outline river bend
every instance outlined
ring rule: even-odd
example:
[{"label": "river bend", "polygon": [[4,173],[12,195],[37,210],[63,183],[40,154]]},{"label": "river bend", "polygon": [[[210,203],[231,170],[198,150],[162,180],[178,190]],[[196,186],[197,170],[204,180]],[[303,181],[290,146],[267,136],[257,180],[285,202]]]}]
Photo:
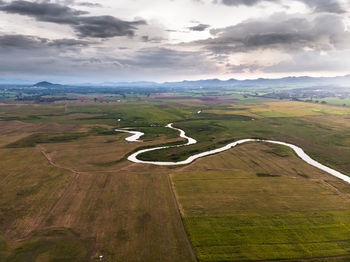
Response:
[{"label": "river bend", "polygon": [[[171,123],[165,126],[180,132],[180,137],[187,139],[187,143],[178,145],[170,146],[164,146],[156,147],[145,149],[140,150],[132,154],[128,158],[128,160],[136,163],[157,165],[161,166],[182,165],[188,164],[199,158],[200,158],[222,152],[241,144],[248,142],[263,142],[277,144],[289,147],[303,160],[309,164],[334,176],[350,184],[350,177],[320,163],[314,160],[303,151],[303,149],[295,145],[289,143],[272,140],[254,139],[244,139],[233,142],[226,145],[222,147],[193,155],[184,160],[176,162],[149,161],[139,160],[137,156],[143,153],[157,150],[169,148],[180,147],[189,145],[197,143],[197,141],[190,137],[186,136],[185,132],[181,129],[173,127]],[[126,138],[127,141],[132,142],[141,142],[139,139],[144,133],[136,131],[132,131],[125,129],[116,129],[114,131],[131,133],[133,135]]]}]

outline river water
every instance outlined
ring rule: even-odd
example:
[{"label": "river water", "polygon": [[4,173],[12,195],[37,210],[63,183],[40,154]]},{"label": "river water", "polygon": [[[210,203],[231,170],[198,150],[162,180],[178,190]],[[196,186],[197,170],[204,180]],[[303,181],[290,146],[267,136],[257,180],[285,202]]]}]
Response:
[{"label": "river water", "polygon": [[[132,154],[128,158],[128,160],[136,163],[157,165],[161,166],[182,165],[188,164],[199,158],[200,158],[222,152],[241,144],[248,142],[263,142],[277,144],[289,147],[303,160],[309,164],[330,174],[350,184],[350,177],[343,174],[314,160],[304,152],[302,148],[292,144],[279,141],[270,140],[250,139],[244,139],[233,142],[226,145],[222,147],[193,155],[184,160],[176,162],[149,161],[140,160],[136,157],[143,153],[162,149],[185,146],[197,143],[196,139],[186,136],[184,131],[178,128],[173,127],[171,122],[166,127],[176,130],[180,132],[180,137],[187,139],[187,143],[178,145],[170,146],[164,146],[151,148],[140,150]],[[116,129],[115,131],[131,133],[132,136],[126,138],[127,141],[134,142],[141,142],[139,139],[144,133],[136,131],[131,131],[124,129]]]}]

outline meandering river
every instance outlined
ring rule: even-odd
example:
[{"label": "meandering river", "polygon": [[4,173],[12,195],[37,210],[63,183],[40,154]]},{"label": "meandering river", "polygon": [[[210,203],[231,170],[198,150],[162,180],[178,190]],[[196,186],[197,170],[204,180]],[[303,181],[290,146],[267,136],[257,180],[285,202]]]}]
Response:
[{"label": "meandering river", "polygon": [[[176,130],[180,132],[180,137],[187,139],[187,143],[178,145],[170,146],[163,146],[151,148],[140,150],[132,154],[128,158],[128,160],[137,163],[146,164],[150,164],[163,166],[178,165],[183,165],[188,164],[199,158],[225,151],[238,145],[248,142],[265,142],[270,143],[277,144],[289,147],[303,160],[309,164],[326,172],[350,184],[350,177],[347,176],[314,160],[304,152],[302,148],[292,144],[278,141],[271,140],[251,139],[244,139],[233,142],[226,145],[222,147],[193,155],[182,161],[174,162],[150,161],[139,160],[137,157],[139,155],[146,152],[169,148],[180,147],[190,145],[198,142],[194,139],[185,135],[184,131],[178,128],[173,127],[171,122],[166,127]],[[131,133],[133,135],[126,138],[127,141],[132,142],[141,142],[139,139],[144,133],[136,131],[132,131],[125,129],[116,129],[114,131]]]},{"label": "meandering river", "polygon": [[142,141],[138,139],[145,134],[143,132],[135,131],[130,131],[126,129],[115,129],[115,131],[120,132],[124,132],[132,134],[133,135],[126,138],[125,139],[126,141],[133,142],[142,142]]}]

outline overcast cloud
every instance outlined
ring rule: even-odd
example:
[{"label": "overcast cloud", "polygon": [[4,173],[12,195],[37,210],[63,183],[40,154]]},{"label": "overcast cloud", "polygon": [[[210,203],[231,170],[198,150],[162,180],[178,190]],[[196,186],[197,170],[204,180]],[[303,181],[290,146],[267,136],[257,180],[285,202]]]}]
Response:
[{"label": "overcast cloud", "polygon": [[289,75],[337,75],[350,72],[350,51],[350,0],[207,0],[132,0],[123,0],[83,1],[71,0],[41,1],[29,0],[0,1],[0,78],[13,78],[40,79],[82,82],[121,81],[145,80],[164,81],[204,78],[240,78],[271,77]]},{"label": "overcast cloud", "polygon": [[[66,24],[72,26],[80,37],[89,37],[106,38],[118,36],[133,36],[137,25],[147,24],[144,20],[131,21],[125,21],[109,15],[99,16],[86,16],[90,12],[77,10],[60,4],[45,2],[34,2],[17,0],[7,3],[0,4],[0,10],[12,14],[18,14],[32,17],[39,21],[61,24]],[[86,1],[83,5],[87,5]],[[95,7],[94,3],[91,7]]]},{"label": "overcast cloud", "polygon": [[[315,12],[320,12],[341,13],[345,13],[346,11],[346,5],[347,1],[342,2],[337,0],[296,0],[310,7]],[[279,3],[283,2],[280,0],[214,0],[214,3],[225,4],[223,5],[232,6],[237,6],[242,5],[251,6],[259,4],[265,2],[272,2]]]}]

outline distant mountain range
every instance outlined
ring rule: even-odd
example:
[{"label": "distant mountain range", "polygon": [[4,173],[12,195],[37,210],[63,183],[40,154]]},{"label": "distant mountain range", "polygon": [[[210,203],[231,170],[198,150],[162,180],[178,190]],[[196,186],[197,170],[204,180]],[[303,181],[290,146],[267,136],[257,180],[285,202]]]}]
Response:
[{"label": "distant mountain range", "polygon": [[102,86],[130,87],[171,87],[196,88],[227,87],[249,87],[254,86],[267,87],[271,86],[280,87],[298,86],[303,87],[318,85],[325,86],[325,85],[338,86],[350,86],[350,74],[345,76],[331,77],[310,77],[306,76],[298,77],[287,77],[275,79],[270,79],[262,78],[250,80],[241,80],[233,79],[226,80],[214,79],[200,80],[190,81],[186,80],[179,82],[167,82],[163,83],[149,82],[117,82],[113,83],[111,82],[102,84]]},{"label": "distant mountain range", "polygon": [[288,87],[295,86],[299,87],[318,86],[345,86],[350,87],[350,75],[344,75],[346,76],[330,77],[310,77],[306,76],[298,77],[288,77],[273,79],[262,78],[249,80],[238,80],[233,78],[228,80],[212,79],[190,81],[186,80],[179,82],[168,82],[160,83],[144,81],[130,82],[106,82],[99,84],[88,83],[77,85],[64,85],[56,84],[45,81],[39,82],[33,85],[33,87],[48,88],[54,88],[71,86],[112,87],[131,87],[150,88],[155,87],[159,88],[163,87],[184,88],[203,88],[245,87]]},{"label": "distant mountain range", "polygon": [[258,86],[262,87],[277,86],[281,87],[286,86],[296,86],[331,85],[338,85],[350,86],[350,74],[345,76],[333,77],[310,77],[306,76],[300,77],[289,77],[274,79],[270,79],[262,78],[250,80],[243,80],[231,79],[222,81],[218,79],[200,80],[194,81],[170,82],[162,84],[168,87],[185,87],[183,86],[192,87],[201,87],[205,88],[212,87],[243,87]]}]

